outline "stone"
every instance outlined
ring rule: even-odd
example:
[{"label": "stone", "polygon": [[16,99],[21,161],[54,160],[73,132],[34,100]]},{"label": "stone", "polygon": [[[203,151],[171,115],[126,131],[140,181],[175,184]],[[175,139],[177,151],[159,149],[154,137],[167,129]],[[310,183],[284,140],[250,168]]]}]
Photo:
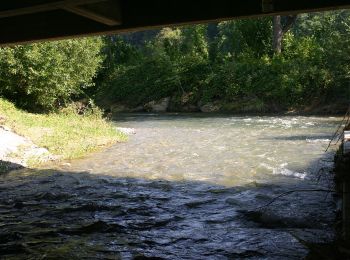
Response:
[{"label": "stone", "polygon": [[112,114],[117,113],[125,112],[129,112],[130,109],[125,106],[126,105],[119,104],[115,104],[110,106],[110,110]]},{"label": "stone", "polygon": [[167,98],[163,98],[157,101],[152,101],[146,104],[145,105],[144,107],[146,111],[153,112],[166,112],[168,110],[170,99],[170,97],[165,97]]},{"label": "stone", "polygon": [[143,112],[144,111],[144,107],[142,106],[138,106],[136,107],[131,109],[130,112]]},{"label": "stone", "polygon": [[200,111],[205,113],[209,113],[218,112],[220,109],[221,108],[220,105],[217,105],[213,103],[207,103],[201,106],[200,107]]},{"label": "stone", "polygon": [[197,112],[201,110],[196,106],[191,104],[190,104],[183,106],[181,110],[181,112]]},{"label": "stone", "polygon": [[[27,162],[34,158],[39,162],[45,162],[57,159],[56,156],[51,155],[47,149],[40,147],[36,146],[33,142],[24,137],[17,134],[11,131],[11,129],[2,126],[0,129],[0,160],[8,163],[12,165],[16,165],[24,167],[28,167]],[[9,168],[10,171],[14,168]]]},{"label": "stone", "polygon": [[8,127],[3,125],[1,127],[0,125],[0,129],[3,129],[5,131],[10,131],[12,130]]},{"label": "stone", "polygon": [[186,92],[182,94],[181,99],[181,103],[184,104],[189,103],[193,95],[193,92],[190,92],[186,93]]}]

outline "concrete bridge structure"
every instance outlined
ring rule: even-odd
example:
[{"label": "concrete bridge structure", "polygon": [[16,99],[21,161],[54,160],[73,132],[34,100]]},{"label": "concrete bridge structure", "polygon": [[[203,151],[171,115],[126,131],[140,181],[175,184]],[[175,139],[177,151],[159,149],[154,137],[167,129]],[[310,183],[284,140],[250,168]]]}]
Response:
[{"label": "concrete bridge structure", "polygon": [[70,38],[78,36],[109,34],[149,29],[165,26],[226,20],[230,19],[282,14],[288,14],[346,8],[350,8],[350,0],[219,0],[208,0],[204,1],[188,0],[1,0],[0,5],[0,46],[44,40]]}]

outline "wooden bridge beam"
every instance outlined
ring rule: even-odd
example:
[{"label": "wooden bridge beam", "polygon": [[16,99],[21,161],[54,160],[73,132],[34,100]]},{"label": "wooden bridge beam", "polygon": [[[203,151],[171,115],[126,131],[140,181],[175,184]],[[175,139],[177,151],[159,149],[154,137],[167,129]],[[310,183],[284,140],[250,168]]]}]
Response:
[{"label": "wooden bridge beam", "polygon": [[165,26],[177,25],[253,17],[281,14],[290,14],[346,8],[350,8],[350,0],[239,0],[235,1],[231,0],[194,1],[184,0],[63,0],[59,1],[55,0],[1,0],[0,5],[0,45],[6,45],[53,39],[69,38],[78,36],[108,34],[150,29]]}]

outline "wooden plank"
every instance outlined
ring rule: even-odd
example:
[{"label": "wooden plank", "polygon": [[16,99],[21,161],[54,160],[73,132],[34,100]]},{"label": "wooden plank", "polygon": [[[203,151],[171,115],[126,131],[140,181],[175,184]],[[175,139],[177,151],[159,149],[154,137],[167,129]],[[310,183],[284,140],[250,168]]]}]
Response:
[{"label": "wooden plank", "polygon": [[73,13],[87,18],[106,25],[110,26],[121,25],[121,13],[119,1],[108,1],[101,3],[93,5],[77,6],[69,6],[62,8],[65,10]]},{"label": "wooden plank", "polygon": [[12,9],[0,12],[0,18],[5,18],[23,15],[36,13],[49,11],[62,8],[68,6],[73,6],[87,4],[96,3],[105,1],[107,0],[65,0],[61,1],[58,1],[46,3],[45,4],[35,5],[28,7],[20,8],[16,9]]},{"label": "wooden plank", "polygon": [[[221,0],[203,1],[199,8],[198,1],[180,0],[149,0],[145,1],[135,0],[120,0],[122,19],[121,25],[110,26],[66,11],[62,9],[53,10],[49,12],[42,12],[20,16],[11,17],[0,19],[0,46],[23,43],[36,42],[36,41],[62,39],[82,36],[114,34],[119,33],[152,29],[167,26],[181,25],[223,21],[224,20],[266,16],[270,15],[298,13],[302,12],[311,11],[331,10],[335,9],[350,8],[350,0],[297,1],[293,0],[273,0],[273,11],[264,13],[262,9],[262,0],[247,0],[243,1]],[[105,4],[104,2],[95,5]],[[88,6],[84,4],[84,8]]]}]

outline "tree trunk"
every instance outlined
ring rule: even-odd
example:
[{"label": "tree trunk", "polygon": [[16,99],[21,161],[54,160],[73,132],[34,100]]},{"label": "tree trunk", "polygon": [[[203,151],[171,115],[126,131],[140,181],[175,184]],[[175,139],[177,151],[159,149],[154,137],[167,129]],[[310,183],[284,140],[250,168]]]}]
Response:
[{"label": "tree trunk", "polygon": [[281,20],[281,16],[274,16],[273,19],[273,49],[275,54],[280,54],[282,50],[282,46],[283,30]]},{"label": "tree trunk", "polygon": [[[275,54],[280,54],[282,51],[282,42],[284,34],[288,32],[290,30],[297,18],[297,16],[295,15],[292,15],[288,16],[274,16],[273,19],[273,50]],[[283,26],[282,23],[282,17],[283,19]]]}]

